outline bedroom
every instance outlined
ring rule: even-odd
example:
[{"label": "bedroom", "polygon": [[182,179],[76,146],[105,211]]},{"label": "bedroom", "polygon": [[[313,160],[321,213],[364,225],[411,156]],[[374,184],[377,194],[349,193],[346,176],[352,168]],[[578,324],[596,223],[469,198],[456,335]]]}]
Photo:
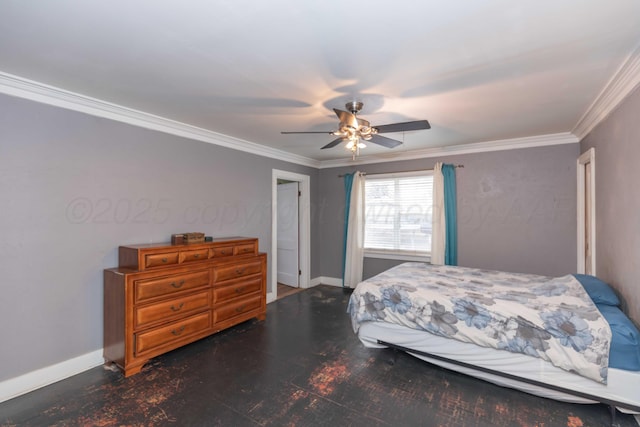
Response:
[{"label": "bedroom", "polygon": [[[201,230],[216,236],[248,235],[259,238],[261,251],[271,252],[271,180],[272,168],[311,176],[311,205],[318,207],[311,219],[310,278],[340,278],[341,216],[343,189],[337,175],[353,170],[343,153],[341,166],[320,168],[282,156],[283,160],[230,148],[228,139],[219,146],[180,135],[180,128],[170,133],[131,125],[135,118],[124,119],[101,105],[38,85],[25,89],[29,81],[11,81],[3,74],[2,117],[2,186],[4,235],[2,269],[6,276],[5,301],[13,301],[0,316],[13,330],[3,330],[3,350],[1,358],[0,379],[10,397],[18,384],[11,381],[50,366],[67,373],[69,365],[91,367],[102,363],[102,269],[117,265],[117,248],[120,244],[164,241],[174,232]],[[576,158],[593,145],[597,152],[597,273],[620,291],[634,320],[640,319],[640,294],[636,280],[640,251],[636,216],[640,203],[633,183],[640,182],[634,161],[638,153],[637,138],[640,133],[635,117],[640,105],[638,90],[631,90],[638,81],[638,54],[635,50],[620,78],[628,90],[612,94],[611,99],[624,99],[620,106],[587,134],[570,141],[537,139],[539,146],[364,164],[360,167],[367,172],[385,172],[431,168],[436,160],[465,164],[458,178],[460,203],[472,211],[460,219],[460,264],[543,274],[562,274],[574,271],[576,260]],[[4,44],[0,71],[69,90],[62,77],[56,85],[10,68]],[[623,62],[616,63],[584,104],[587,109]],[[365,259],[366,275],[380,272],[389,265],[385,260]],[[214,110],[220,114],[225,107],[240,108],[226,97]],[[395,107],[399,113],[413,118],[415,99],[407,109]],[[615,106],[604,103],[591,111],[604,115]],[[67,105],[75,100],[84,104],[80,112]],[[319,149],[325,140],[313,139],[309,148]],[[264,105],[253,108],[270,118]],[[213,185],[231,178],[235,185]],[[432,115],[425,117],[437,128]],[[585,109],[575,116],[574,126]],[[55,59],[42,54],[45,61]],[[147,127],[162,125],[147,122]]]}]

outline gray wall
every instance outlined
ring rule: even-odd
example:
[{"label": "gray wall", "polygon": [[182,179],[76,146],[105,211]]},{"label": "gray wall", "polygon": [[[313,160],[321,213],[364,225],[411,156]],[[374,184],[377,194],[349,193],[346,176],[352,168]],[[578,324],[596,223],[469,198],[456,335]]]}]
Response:
[{"label": "gray wall", "polygon": [[[242,235],[259,237],[261,250],[269,253],[271,238],[271,171],[275,168],[311,176],[311,277],[340,277],[344,204],[343,181],[336,176],[355,168],[314,169],[199,142],[0,94],[0,193],[3,203],[0,213],[3,235],[0,247],[0,269],[4,274],[2,322],[0,362],[0,382],[102,348],[102,269],[117,265],[117,247],[122,244],[166,241],[172,232],[201,231],[214,236]],[[432,168],[436,160],[466,165],[458,171],[459,235],[460,265],[556,275],[575,270],[575,160],[578,155],[578,144],[368,165],[359,168],[370,173]],[[395,261],[366,259],[364,273],[370,276],[392,265]]]},{"label": "gray wall", "polygon": [[582,152],[595,147],[596,199],[596,272],[598,276],[612,285],[622,296],[626,302],[629,314],[636,322],[640,322],[640,195],[638,187],[640,180],[640,123],[638,119],[640,112],[640,87],[621,103],[614,112],[596,127],[580,144]]},{"label": "gray wall", "polygon": [[[198,231],[214,236],[258,236],[261,251],[271,252],[271,177],[273,168],[310,175],[312,188],[311,203],[316,204],[318,170],[94,117],[0,94],[0,184],[2,237],[0,247],[0,270],[3,274],[1,323],[0,381],[79,356],[102,348],[102,269],[117,266],[117,248],[120,244],[167,241],[172,233]],[[320,275],[320,266],[311,247],[311,278]],[[317,241],[319,228],[312,218],[312,244]]]},{"label": "gray wall", "polygon": [[[579,144],[564,145],[463,155],[388,163],[361,165],[356,169],[369,173],[381,173],[433,168],[436,161],[465,165],[456,170],[457,181],[459,265],[508,271],[562,276],[576,271],[576,160],[579,155]],[[321,169],[319,179],[319,195],[317,199],[322,212],[319,253],[321,257],[320,266],[323,276],[341,278],[342,234],[344,210],[344,182],[337,175],[355,171],[355,167]],[[364,266],[365,279],[399,262],[366,258]]]}]

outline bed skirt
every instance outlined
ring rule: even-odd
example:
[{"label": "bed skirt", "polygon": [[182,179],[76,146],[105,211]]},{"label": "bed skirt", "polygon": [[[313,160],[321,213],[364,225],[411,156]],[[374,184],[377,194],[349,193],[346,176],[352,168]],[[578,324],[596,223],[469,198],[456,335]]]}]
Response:
[{"label": "bed skirt", "polygon": [[[363,322],[358,332],[358,337],[367,348],[385,348],[377,340],[401,347],[408,348],[503,373],[569,390],[574,390],[606,400],[627,404],[640,409],[640,372],[626,371],[609,367],[609,375],[608,386],[560,369],[543,360],[529,356],[475,345],[441,337],[425,332],[383,322]],[[575,403],[599,403],[603,400],[591,400],[551,389],[457,365],[414,353],[409,354],[439,366],[485,380],[498,385],[515,389],[546,398]],[[636,414],[640,411],[615,405],[621,412]]]}]

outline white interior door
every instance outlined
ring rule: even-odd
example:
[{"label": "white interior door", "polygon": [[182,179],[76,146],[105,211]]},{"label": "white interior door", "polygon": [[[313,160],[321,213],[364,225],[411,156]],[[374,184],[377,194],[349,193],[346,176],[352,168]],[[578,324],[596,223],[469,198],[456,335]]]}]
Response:
[{"label": "white interior door", "polygon": [[577,246],[578,250],[577,259],[577,273],[596,275],[596,216],[595,169],[595,152],[594,148],[590,148],[579,157],[577,164],[578,189],[577,194],[577,220],[578,228],[577,232],[578,242]]},{"label": "white interior door", "polygon": [[299,230],[298,220],[299,216],[298,195],[299,195],[298,182],[278,184],[277,189],[277,281],[288,286],[299,287],[299,265],[298,244],[299,240],[298,236]]},{"label": "white interior door", "polygon": [[585,237],[584,241],[585,245],[584,252],[585,262],[585,274],[593,275],[592,267],[593,263],[592,254],[592,243],[593,237],[591,231],[593,227],[591,215],[591,208],[592,202],[591,198],[592,194],[591,181],[591,169],[592,165],[589,161],[585,166],[585,225],[584,229]]}]

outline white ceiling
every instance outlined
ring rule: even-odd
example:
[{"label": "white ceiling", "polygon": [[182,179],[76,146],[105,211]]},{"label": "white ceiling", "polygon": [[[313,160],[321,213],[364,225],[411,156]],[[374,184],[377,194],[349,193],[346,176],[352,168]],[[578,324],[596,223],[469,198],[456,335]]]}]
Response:
[{"label": "white ceiling", "polygon": [[[571,132],[640,42],[640,0],[460,0],[456,1],[378,0],[213,0],[113,0],[109,1],[65,0],[38,1],[4,0],[0,3],[0,71],[44,84],[311,159],[324,161],[349,157],[349,152],[340,146],[324,151],[319,148],[335,138],[329,135],[280,135],[280,131],[336,131],[338,121],[331,108],[345,109],[345,102],[358,99],[365,104],[360,116],[377,125],[428,118],[433,129],[388,135],[405,143],[393,150],[402,152],[480,142]],[[389,149],[368,144],[366,155],[386,153]]]}]

